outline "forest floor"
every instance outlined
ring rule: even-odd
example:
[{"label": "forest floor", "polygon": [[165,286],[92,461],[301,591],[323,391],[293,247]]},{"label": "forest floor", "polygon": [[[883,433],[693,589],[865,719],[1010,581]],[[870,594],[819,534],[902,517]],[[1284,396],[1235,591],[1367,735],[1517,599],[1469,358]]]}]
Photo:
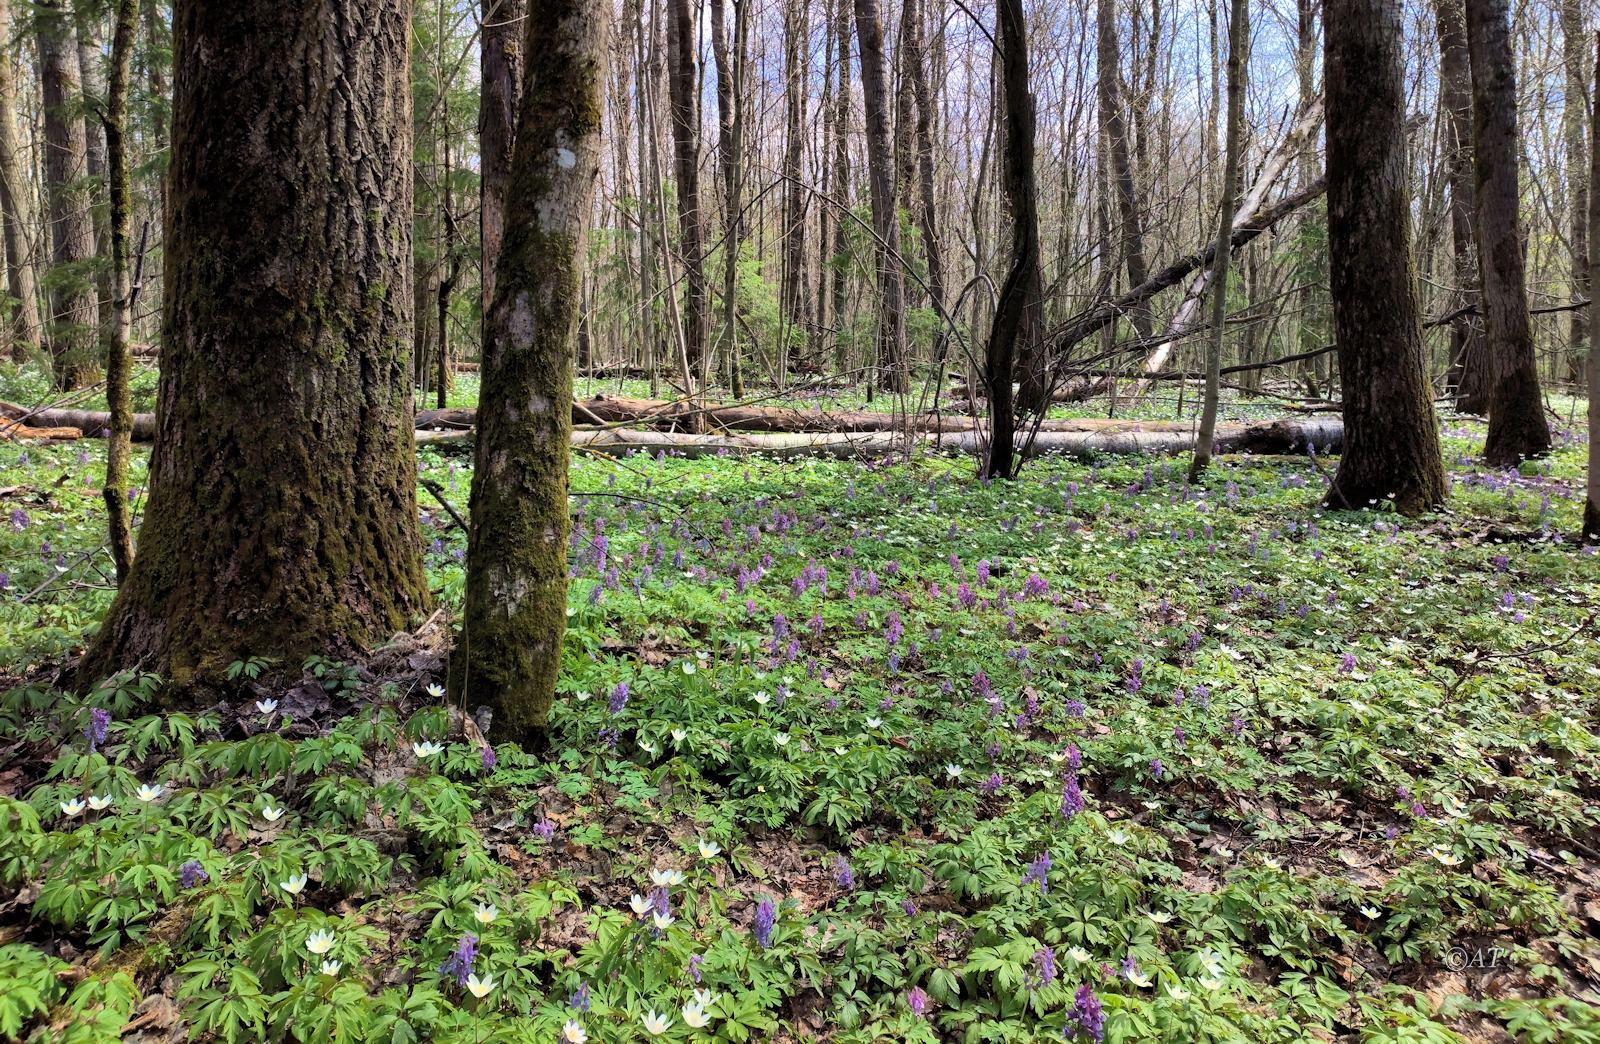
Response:
[{"label": "forest floor", "polygon": [[[1584,446],[1567,430],[1560,452],[1516,475],[1480,467],[1481,426],[1452,418],[1445,428],[1454,489],[1448,511],[1420,519],[1320,511],[1323,475],[1306,459],[1225,457],[1192,489],[1176,460],[1035,461],[1016,484],[977,485],[966,458],[889,465],[823,460],[580,458],[573,467],[576,575],[551,761],[463,742],[435,694],[449,648],[439,616],[358,663],[245,661],[212,708],[163,711],[155,678],[120,678],[85,699],[51,690],[49,680],[110,600],[98,491],[104,443],[0,447],[0,650],[0,1040],[143,1040],[645,1040],[661,1015],[666,1039],[885,1041],[1086,1039],[1100,1017],[1107,1041],[1600,1041],[1600,557],[1576,547]],[[460,605],[464,536],[424,493],[428,567],[441,608]],[[428,449],[421,470],[465,509],[471,456]]]}]

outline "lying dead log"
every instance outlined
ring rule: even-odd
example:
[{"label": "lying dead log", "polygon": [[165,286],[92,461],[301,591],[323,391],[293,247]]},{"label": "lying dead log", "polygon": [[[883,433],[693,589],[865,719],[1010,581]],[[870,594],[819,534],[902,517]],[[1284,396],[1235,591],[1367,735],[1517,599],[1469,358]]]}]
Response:
[{"label": "lying dead log", "polygon": [[[50,409],[32,410],[0,400],[0,427],[11,423],[36,428],[65,428],[76,429],[85,437],[102,437],[111,425],[109,412],[68,409]],[[149,441],[155,437],[155,418],[153,414],[136,414],[133,438],[137,441]],[[62,438],[67,436],[49,436]]]},{"label": "lying dead log", "polygon": [[[574,431],[572,446],[607,453],[662,452],[691,457],[757,453],[774,458],[821,456],[874,459],[899,455],[915,449],[973,454],[980,452],[981,440],[976,432],[902,434],[889,432],[839,433],[759,433],[704,435],[629,429]],[[1039,432],[1028,447],[1025,435],[1018,435],[1018,451],[1033,456],[1059,454],[1083,459],[1112,455],[1175,455],[1192,450],[1195,438],[1186,426],[1114,422],[1092,430]],[[1333,418],[1219,425],[1216,442],[1219,453],[1302,454],[1313,445],[1318,453],[1337,453],[1342,441],[1343,423]],[[473,431],[420,431],[416,437],[420,446],[470,442]]]}]

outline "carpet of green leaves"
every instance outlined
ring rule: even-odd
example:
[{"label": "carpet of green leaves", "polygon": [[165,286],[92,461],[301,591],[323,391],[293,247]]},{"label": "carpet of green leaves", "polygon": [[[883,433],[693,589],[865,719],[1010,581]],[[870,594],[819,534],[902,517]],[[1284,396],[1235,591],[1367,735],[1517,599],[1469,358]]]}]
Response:
[{"label": "carpet of green leaves", "polygon": [[[575,466],[576,568],[553,757],[542,763],[502,746],[491,769],[426,689],[441,678],[425,642],[391,663],[241,663],[214,707],[168,709],[155,677],[112,678],[84,699],[49,688],[50,675],[106,607],[96,444],[1,448],[0,639],[15,686],[0,699],[0,1039],[114,1041],[131,1018],[178,1039],[549,1041],[575,1026],[592,1042],[651,1039],[644,1017],[667,1016],[666,1040],[1017,1041],[1063,1039],[1081,985],[1099,999],[1108,1041],[1482,1040],[1599,1041],[1600,895],[1599,558],[1555,537],[1576,531],[1581,446],[1510,477],[1477,470],[1468,459],[1482,431],[1453,421],[1446,440],[1455,482],[1450,511],[1418,520],[1318,510],[1324,478],[1308,460],[1227,458],[1194,490],[1175,461],[1038,462],[1015,484],[976,485],[966,459],[877,466],[833,461],[582,459]],[[443,606],[460,603],[462,536],[425,496],[429,569]],[[473,972],[494,984],[481,1000],[439,971],[466,933],[479,938]],[[470,458],[428,451],[423,468],[464,509]],[[667,869],[671,921],[660,928],[629,906]],[[685,1025],[697,976],[710,997],[703,1031]],[[106,740],[90,753],[91,708],[110,712]],[[761,900],[774,903],[771,937],[752,931]],[[1083,809],[1062,808],[1069,777],[1082,786]],[[92,795],[112,798],[108,808],[64,812]]]}]

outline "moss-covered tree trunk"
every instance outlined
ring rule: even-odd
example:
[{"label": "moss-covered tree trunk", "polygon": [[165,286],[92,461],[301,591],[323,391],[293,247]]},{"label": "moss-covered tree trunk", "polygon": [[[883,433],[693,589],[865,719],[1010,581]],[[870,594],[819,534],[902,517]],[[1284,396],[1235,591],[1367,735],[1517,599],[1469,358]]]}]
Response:
[{"label": "moss-covered tree trunk", "polygon": [[65,0],[41,0],[36,9],[36,29],[39,48],[44,109],[45,179],[52,248],[48,286],[51,317],[47,333],[54,381],[59,390],[77,388],[96,380],[100,371],[97,356],[99,311],[93,267],[95,246],[79,58],[72,21],[68,16]]},{"label": "moss-covered tree trunk", "polygon": [[139,0],[117,0],[104,127],[107,149],[107,177],[110,218],[112,316],[107,346],[106,392],[111,419],[105,482],[102,491],[108,514],[108,542],[119,582],[127,578],[134,554],[128,472],[133,426],[130,380],[131,376],[132,283],[129,233],[131,221],[129,174],[127,167],[126,130],[131,59],[138,22]]},{"label": "moss-covered tree trunk", "polygon": [[416,617],[429,603],[418,527],[409,368],[411,314],[411,118],[408,0],[178,0],[174,9],[175,84],[165,276],[164,346],[149,494],[134,565],[83,665],[86,681],[119,668],[142,666],[184,681],[249,655],[294,656],[381,640]]},{"label": "moss-covered tree trunk", "polygon": [[1526,285],[1519,188],[1520,147],[1517,120],[1517,83],[1507,0],[1466,0],[1465,9],[1473,94],[1476,189],[1476,221],[1488,363],[1491,383],[1485,459],[1495,466],[1514,467],[1524,459],[1546,455],[1552,444],[1537,371]]},{"label": "moss-covered tree trunk", "polygon": [[1415,514],[1444,501],[1446,484],[1421,329],[1416,277],[1408,248],[1412,240],[1407,165],[1400,0],[1328,0],[1324,15],[1327,113],[1328,235],[1330,280],[1345,426],[1343,450],[1329,497],[1330,506],[1358,509],[1380,500],[1392,500],[1400,511]]},{"label": "moss-covered tree trunk", "polygon": [[450,671],[453,692],[471,705],[493,708],[492,736],[538,750],[545,745],[545,728],[559,671],[566,616],[568,513],[567,500],[574,342],[579,314],[584,246],[599,158],[609,5],[583,0],[529,0],[525,53],[540,56],[525,72],[494,301],[485,322],[463,634]]}]

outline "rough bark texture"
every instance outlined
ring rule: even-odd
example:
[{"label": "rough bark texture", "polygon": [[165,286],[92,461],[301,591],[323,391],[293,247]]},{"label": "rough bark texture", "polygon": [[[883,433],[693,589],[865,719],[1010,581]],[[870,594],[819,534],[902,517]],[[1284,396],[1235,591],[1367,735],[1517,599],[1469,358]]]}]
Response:
[{"label": "rough bark texture", "polygon": [[1228,248],[1239,191],[1250,26],[1247,0],[1232,0],[1227,65],[1227,120],[1223,180],[1210,285],[1212,312],[1207,354],[1204,399],[1196,446],[1189,473],[1189,480],[1194,483],[1209,464],[1212,453],[1220,399],[1221,363],[1227,311],[1228,277],[1231,252]]},{"label": "rough bark texture", "polygon": [[14,361],[21,362],[40,351],[42,333],[34,250],[31,238],[33,210],[24,176],[15,115],[18,103],[15,74],[10,56],[12,22],[8,0],[0,0],[0,208],[4,212],[3,238],[10,293],[15,307],[14,331],[11,336],[11,355]]},{"label": "rough bark texture", "polygon": [[877,333],[879,384],[888,391],[905,392],[911,387],[906,343],[904,282],[900,264],[898,207],[889,120],[889,92],[882,20],[877,0],[854,0],[854,5],[866,127],[867,158],[878,273],[879,300]]},{"label": "rough bark texture", "polygon": [[177,0],[174,11],[174,116],[165,284],[165,334],[149,497],[134,565],[82,667],[86,683],[119,668],[151,668],[179,681],[207,676],[250,654],[288,657],[371,642],[407,625],[428,603],[417,514],[409,369],[411,262],[409,4],[404,0]]},{"label": "rough bark texture", "polygon": [[733,0],[735,9],[731,45],[726,20],[727,0],[712,0],[711,9],[719,122],[718,158],[724,197],[723,288],[721,337],[726,358],[729,387],[735,398],[744,395],[738,336],[737,294],[738,264],[742,247],[742,164],[744,123],[743,100],[743,80],[748,20],[748,0]]},{"label": "rough bark texture", "polygon": [[1495,466],[1514,467],[1527,458],[1543,456],[1550,450],[1551,438],[1539,384],[1525,280],[1525,259],[1519,212],[1519,140],[1516,109],[1517,88],[1507,0],[1465,0],[1466,24],[1472,71],[1476,189],[1476,224],[1483,297],[1483,308],[1492,388],[1485,460]]},{"label": "rough bark texture", "polygon": [[527,69],[519,113],[515,158],[496,296],[486,323],[462,646],[452,663],[452,686],[472,706],[483,704],[494,709],[492,735],[537,750],[546,746],[545,727],[556,689],[566,618],[569,441],[571,433],[572,348],[580,310],[580,283],[593,188],[598,169],[609,5],[583,0],[530,0],[526,52],[541,57]]},{"label": "rough bark texture", "polygon": [[[1462,0],[1435,0],[1435,14],[1440,53],[1440,104],[1443,110],[1445,159],[1450,195],[1450,219],[1456,292],[1451,299],[1452,310],[1477,302],[1481,293],[1475,229],[1476,191],[1473,156],[1473,128],[1471,75]],[[1489,412],[1488,364],[1482,323],[1475,310],[1459,316],[1452,322],[1446,388],[1455,395],[1457,408],[1465,412],[1481,414]]]},{"label": "rough bark texture", "polygon": [[809,342],[811,330],[810,295],[807,276],[806,223],[810,191],[803,179],[806,103],[809,86],[809,23],[806,0],[788,0],[784,9],[786,104],[785,148],[782,173],[784,180],[782,302],[783,316],[793,329],[804,334]]},{"label": "rough bark texture", "polygon": [[1416,279],[1409,252],[1411,222],[1406,167],[1405,97],[1403,81],[1400,0],[1328,0],[1324,15],[1327,95],[1328,222],[1331,290],[1340,368],[1345,443],[1329,498],[1330,506],[1358,509],[1386,499],[1408,515],[1428,510],[1445,500],[1446,483],[1422,339]]},{"label": "rough bark texture", "polygon": [[1035,150],[1035,108],[1030,86],[1026,22],[1021,0],[1001,0],[996,11],[1005,113],[1002,184],[1011,213],[1012,241],[1010,267],[999,296],[985,356],[985,384],[990,405],[991,438],[981,470],[983,477],[1010,478],[1016,472],[1012,381],[1020,343],[1024,360],[1036,358],[1032,345],[1038,339],[1042,292],[1037,191],[1034,166]]},{"label": "rough bark texture", "polygon": [[708,328],[708,304],[704,265],[704,234],[699,177],[699,125],[697,23],[690,0],[668,0],[668,80],[680,240],[679,247],[685,271],[685,296],[683,308],[683,335],[688,367],[693,378],[699,380],[704,371]]},{"label": "rough bark texture", "polygon": [[[1148,278],[1142,226],[1142,213],[1130,154],[1126,109],[1121,90],[1120,41],[1115,0],[1099,0],[1097,14],[1097,93],[1101,126],[1106,139],[1117,203],[1121,249],[1130,287],[1139,286]],[[1130,318],[1139,336],[1147,339],[1153,330],[1149,309],[1139,308],[1131,313]]]},{"label": "rough bark texture", "polygon": [[61,389],[76,388],[93,381],[99,374],[97,351],[99,314],[93,267],[95,250],[85,128],[81,110],[80,62],[72,24],[65,11],[64,0],[40,0],[36,13],[44,107],[45,175],[52,244],[52,269],[49,277],[51,318],[47,333],[55,385]]},{"label": "rough bark texture", "polygon": [[[832,192],[837,210],[844,211],[849,207],[852,178],[849,142],[851,79],[852,0],[834,0],[835,63],[836,67],[833,117],[831,121],[833,158],[832,169]],[[832,237],[828,245],[830,311],[835,340],[835,368],[842,373],[846,368],[846,332],[848,300],[848,219],[841,213],[832,220]]]},{"label": "rough bark texture", "polygon": [[134,556],[128,476],[133,424],[130,383],[131,373],[132,280],[129,236],[131,212],[125,133],[132,51],[138,24],[139,0],[117,0],[104,130],[107,147],[107,170],[110,225],[112,314],[107,349],[106,391],[111,417],[103,498],[108,509],[108,540],[119,582],[126,580]]},{"label": "rough bark texture", "polygon": [[492,302],[499,253],[502,249],[505,201],[511,174],[511,165],[523,64],[522,43],[527,0],[482,0],[481,57],[481,90],[479,114],[479,134],[481,173],[480,190],[481,291],[484,315]]}]

